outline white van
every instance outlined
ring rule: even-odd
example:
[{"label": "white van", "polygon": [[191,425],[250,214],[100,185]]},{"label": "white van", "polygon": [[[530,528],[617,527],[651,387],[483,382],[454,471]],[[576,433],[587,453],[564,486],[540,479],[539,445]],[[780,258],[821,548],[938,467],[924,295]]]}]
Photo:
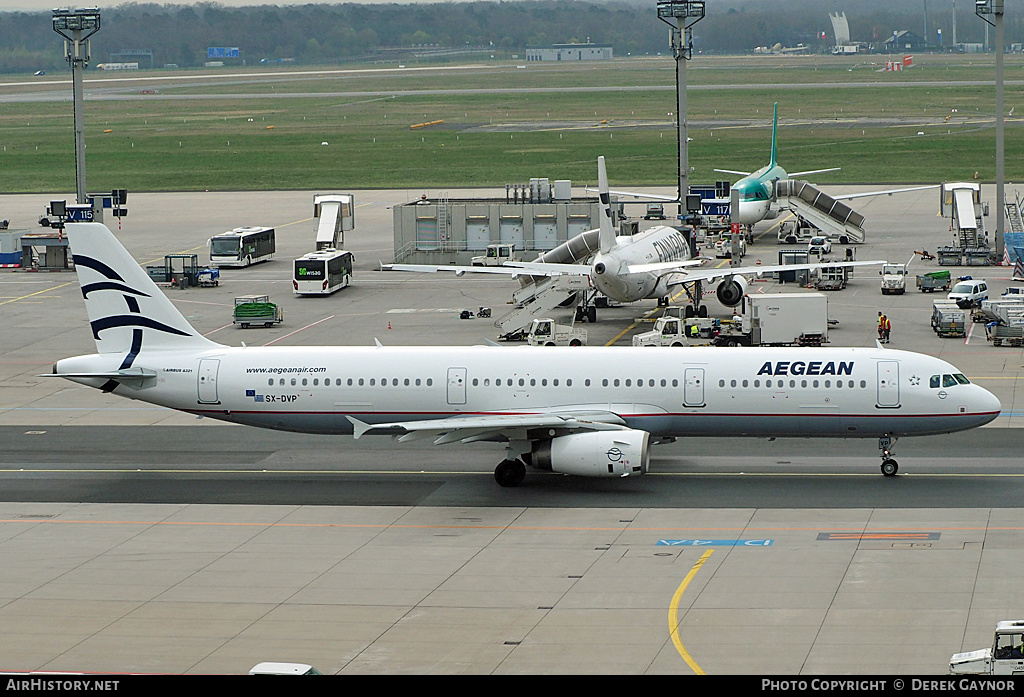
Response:
[{"label": "white van", "polygon": [[980,307],[982,301],[988,299],[988,289],[986,281],[982,280],[974,280],[969,278],[958,281],[947,296],[947,299],[954,301],[960,308],[975,307]]}]

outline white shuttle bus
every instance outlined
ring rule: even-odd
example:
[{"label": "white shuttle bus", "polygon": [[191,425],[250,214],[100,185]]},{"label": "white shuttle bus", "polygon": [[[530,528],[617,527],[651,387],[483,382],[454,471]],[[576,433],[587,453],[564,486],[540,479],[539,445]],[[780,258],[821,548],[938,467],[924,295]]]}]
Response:
[{"label": "white shuttle bus", "polygon": [[294,292],[301,295],[327,295],[349,285],[353,274],[354,257],[351,252],[329,248],[307,254],[295,260],[292,283]]},{"label": "white shuttle bus", "polygon": [[275,229],[267,227],[240,227],[213,237],[209,239],[210,258],[211,264],[218,267],[231,266],[245,266],[272,259],[276,250]]}]

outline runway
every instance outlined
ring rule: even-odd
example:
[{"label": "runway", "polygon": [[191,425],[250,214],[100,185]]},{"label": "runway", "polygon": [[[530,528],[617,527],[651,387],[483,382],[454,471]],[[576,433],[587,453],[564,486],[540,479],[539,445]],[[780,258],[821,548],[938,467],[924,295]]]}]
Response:
[{"label": "runway", "polygon": [[0,501],[17,502],[290,505],[359,506],[500,506],[626,508],[630,507],[691,508],[695,499],[708,508],[801,508],[813,500],[815,508],[1011,508],[1024,499],[1024,473],[1020,466],[1020,443],[1017,429],[984,429],[938,437],[900,440],[895,450],[901,461],[901,476],[891,480],[880,475],[874,441],[838,441],[741,439],[718,443],[703,438],[654,447],[650,474],[630,479],[590,480],[532,471],[524,485],[513,490],[500,488],[493,480],[493,467],[503,456],[497,445],[427,447],[395,443],[387,438],[353,440],[343,436],[313,436],[228,426],[194,427],[62,427],[54,429],[0,426],[0,439],[8,445],[0,453]]}]

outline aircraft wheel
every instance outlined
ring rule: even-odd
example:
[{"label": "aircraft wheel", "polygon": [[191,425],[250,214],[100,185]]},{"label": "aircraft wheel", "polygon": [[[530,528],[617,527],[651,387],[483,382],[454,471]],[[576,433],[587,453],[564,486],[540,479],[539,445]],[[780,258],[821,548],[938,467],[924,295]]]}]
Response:
[{"label": "aircraft wheel", "polygon": [[508,460],[506,459],[499,464],[495,470],[494,474],[496,482],[503,487],[515,487],[522,483],[525,477],[526,471],[525,465],[520,460]]},{"label": "aircraft wheel", "polygon": [[708,318],[708,311],[707,306],[702,305],[698,310],[697,315],[700,318]]},{"label": "aircraft wheel", "polygon": [[890,458],[883,461],[881,465],[881,471],[884,476],[888,477],[892,477],[896,475],[898,471],[898,464],[896,460]]},{"label": "aircraft wheel", "polygon": [[695,317],[694,309],[692,305],[686,305],[684,312],[684,318],[688,319]]},{"label": "aircraft wheel", "polygon": [[587,314],[587,318],[590,323],[596,323],[597,316],[596,315],[596,307],[591,306],[588,310]]}]

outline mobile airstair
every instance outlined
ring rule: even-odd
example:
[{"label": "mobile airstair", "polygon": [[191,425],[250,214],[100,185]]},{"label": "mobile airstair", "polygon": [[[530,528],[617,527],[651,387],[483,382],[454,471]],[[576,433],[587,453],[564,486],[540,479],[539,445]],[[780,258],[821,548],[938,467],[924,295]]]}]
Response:
[{"label": "mobile airstair", "polygon": [[866,237],[864,227],[865,217],[805,181],[797,180],[781,180],[776,182],[776,198],[780,207],[792,209],[801,217],[818,227],[825,234],[843,244],[864,242]]}]

